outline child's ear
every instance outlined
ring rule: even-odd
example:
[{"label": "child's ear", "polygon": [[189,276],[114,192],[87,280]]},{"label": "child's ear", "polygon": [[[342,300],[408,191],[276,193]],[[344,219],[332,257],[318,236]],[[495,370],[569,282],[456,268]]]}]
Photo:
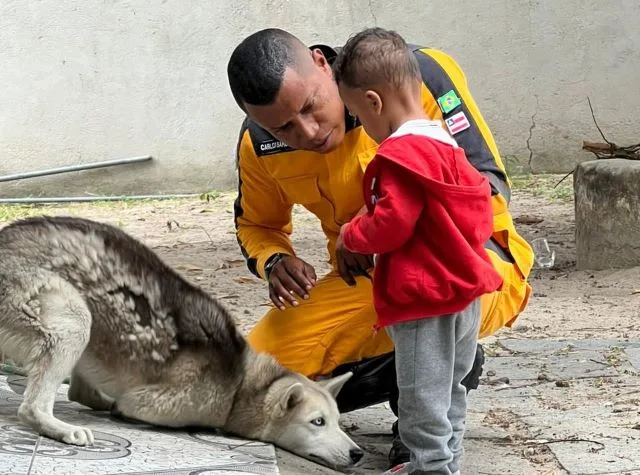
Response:
[{"label": "child's ear", "polygon": [[381,97],[376,91],[372,90],[367,90],[365,93],[365,97],[367,102],[369,106],[376,115],[380,115],[382,111],[383,106]]}]

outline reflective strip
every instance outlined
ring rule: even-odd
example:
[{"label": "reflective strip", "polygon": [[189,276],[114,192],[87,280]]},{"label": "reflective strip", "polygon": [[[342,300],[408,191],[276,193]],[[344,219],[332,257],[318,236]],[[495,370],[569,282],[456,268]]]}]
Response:
[{"label": "reflective strip", "polygon": [[515,263],[514,259],[509,253],[499,246],[493,237],[485,243],[485,249],[491,250],[503,260],[503,261],[511,263]]},{"label": "reflective strip", "polygon": [[238,228],[238,219],[242,216],[244,211],[241,204],[242,198],[242,182],[240,170],[240,160],[239,153],[244,134],[248,129],[248,119],[245,119],[240,129],[240,131],[236,149],[236,162],[238,173],[238,194],[233,206],[234,212],[234,224],[236,231],[236,238],[242,254],[247,262],[247,266],[250,272],[260,279],[260,276],[257,270],[257,261],[255,258],[251,258],[243,245],[237,232]]}]

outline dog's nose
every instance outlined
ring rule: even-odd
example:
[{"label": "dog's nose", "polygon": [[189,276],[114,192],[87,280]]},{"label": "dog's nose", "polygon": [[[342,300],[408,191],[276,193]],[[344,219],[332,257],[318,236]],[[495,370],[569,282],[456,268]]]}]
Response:
[{"label": "dog's nose", "polygon": [[349,453],[350,457],[354,464],[360,461],[364,455],[364,452],[360,449],[351,449]]}]

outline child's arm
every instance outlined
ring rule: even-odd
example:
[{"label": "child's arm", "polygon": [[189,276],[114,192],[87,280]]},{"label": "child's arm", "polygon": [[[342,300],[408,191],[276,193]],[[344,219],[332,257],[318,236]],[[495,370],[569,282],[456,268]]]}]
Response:
[{"label": "child's arm", "polygon": [[392,163],[383,165],[377,177],[378,187],[378,199],[372,213],[358,215],[341,228],[341,236],[345,247],[350,251],[363,254],[377,254],[389,252],[402,246],[411,236],[414,230],[416,222],[423,209],[424,203],[423,192],[414,175],[399,165]]}]

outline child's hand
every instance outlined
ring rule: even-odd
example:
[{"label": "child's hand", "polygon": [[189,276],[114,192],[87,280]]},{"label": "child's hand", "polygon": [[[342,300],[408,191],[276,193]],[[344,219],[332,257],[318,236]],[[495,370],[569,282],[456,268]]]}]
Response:
[{"label": "child's hand", "polygon": [[369,269],[373,268],[373,256],[363,255],[351,252],[345,247],[343,237],[346,224],[340,228],[340,232],[336,241],[335,250],[339,273],[343,280],[350,286],[356,286],[355,276],[363,276],[370,279],[368,272]]}]

